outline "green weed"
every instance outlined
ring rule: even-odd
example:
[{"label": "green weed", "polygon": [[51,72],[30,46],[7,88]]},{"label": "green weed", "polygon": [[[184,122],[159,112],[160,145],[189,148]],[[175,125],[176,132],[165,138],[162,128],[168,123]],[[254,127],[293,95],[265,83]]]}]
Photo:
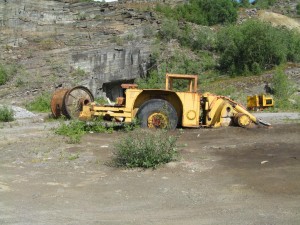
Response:
[{"label": "green weed", "polygon": [[79,143],[82,136],[86,133],[85,128],[85,122],[76,120],[73,120],[68,123],[64,122],[61,122],[60,126],[55,130],[55,133],[61,135],[67,136],[69,139],[67,142],[72,144]]},{"label": "green weed", "polygon": [[7,107],[8,106],[0,106],[0,121],[3,122],[9,122],[14,120],[14,114],[12,109]]},{"label": "green weed", "polygon": [[115,148],[113,163],[113,165],[120,167],[135,168],[133,167],[151,168],[155,168],[159,165],[175,160],[178,154],[176,146],[177,137],[170,135],[164,130],[158,130],[154,131],[148,130],[137,130],[127,134],[115,144],[114,148]]},{"label": "green weed", "polygon": [[47,92],[45,92],[35,98],[33,101],[29,102],[25,105],[26,109],[30,111],[41,112],[50,112],[51,110],[50,101],[51,103],[51,94]]},{"label": "green weed", "polygon": [[4,85],[7,81],[8,82],[11,77],[17,72],[17,68],[16,65],[4,65],[0,64],[0,85]]}]

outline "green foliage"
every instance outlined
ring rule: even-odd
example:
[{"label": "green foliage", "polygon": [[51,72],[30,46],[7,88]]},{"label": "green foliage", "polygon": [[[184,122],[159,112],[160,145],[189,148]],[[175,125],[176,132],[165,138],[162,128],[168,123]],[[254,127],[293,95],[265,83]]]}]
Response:
[{"label": "green foliage", "polygon": [[41,112],[50,112],[51,110],[50,101],[51,103],[51,94],[47,92],[45,92],[43,93],[35,98],[35,99],[30,102],[29,102],[25,105],[26,109],[30,111]]},{"label": "green foliage", "polygon": [[4,65],[0,64],[0,85],[4,85],[17,71],[17,69],[15,65]]},{"label": "green foliage", "polygon": [[300,49],[300,37],[293,32],[283,28],[277,28],[270,25],[270,24],[254,20],[250,20],[239,26],[235,25],[224,28],[218,33],[217,42],[217,48],[220,54],[220,69],[233,75],[242,74],[246,75],[250,72],[257,74],[266,69],[269,69],[275,66],[290,60],[298,61],[300,54],[298,50]]},{"label": "green foliage", "polygon": [[9,77],[7,72],[4,66],[0,64],[0,85],[2,85],[6,83],[8,81]]},{"label": "green foliage", "polygon": [[194,51],[203,50],[213,50],[216,45],[216,35],[211,29],[203,27],[199,28],[195,28],[188,24],[179,25],[178,21],[171,19],[164,19],[162,22],[160,31],[159,32],[159,37],[164,41],[168,42],[172,39],[176,39],[182,46],[190,48]]},{"label": "green foliage", "polygon": [[167,5],[162,5],[158,4],[156,7],[156,11],[163,13],[166,17],[171,18],[178,20],[185,20],[194,23],[204,25],[213,25],[221,23],[221,24],[226,23],[234,23],[237,19],[237,11],[236,4],[231,0],[192,0],[187,3],[173,8]]},{"label": "green foliage", "polygon": [[296,90],[292,83],[282,69],[278,68],[275,73],[273,77],[272,83],[275,99],[275,107],[282,110],[299,110],[300,108],[300,104],[299,106],[300,101],[300,97],[297,95],[293,96],[293,95]]},{"label": "green foliage", "polygon": [[170,162],[170,161],[174,160],[177,155],[177,151],[176,146],[177,137],[169,135],[166,130],[157,130],[153,131],[149,130],[136,130],[136,132],[131,132],[118,141],[115,145],[115,157],[113,161],[115,166],[131,168],[137,167],[148,168],[156,168],[158,165]]},{"label": "green foliage", "polygon": [[115,43],[119,46],[123,46],[124,44],[124,39],[122,37],[118,36],[114,36],[111,38],[111,42],[114,43]]},{"label": "green foliage", "polygon": [[256,0],[255,7],[262,8],[270,8],[268,7],[273,6],[276,1],[277,0]]},{"label": "green foliage", "polygon": [[[159,68],[154,69],[150,71],[148,77],[144,78],[137,79],[136,82],[141,89],[160,89],[164,88],[165,84],[165,76],[166,72],[172,73],[189,74],[202,74],[204,71],[215,68],[216,64],[215,60],[213,58],[212,54],[205,52],[201,52],[201,54],[190,56],[192,55],[188,52],[175,51],[173,55],[169,57],[166,62],[161,62]],[[182,90],[182,91],[186,90],[187,84],[179,80],[174,80],[174,89],[177,90]]]},{"label": "green foliage", "polygon": [[287,100],[294,91],[294,87],[293,89],[291,82],[288,79],[287,75],[284,73],[282,69],[277,69],[273,77],[272,83],[273,87],[274,94],[277,99],[280,99]]},{"label": "green foliage", "polygon": [[0,121],[3,122],[9,122],[14,120],[14,114],[12,109],[7,107],[8,106],[0,106]]},{"label": "green foliage", "polygon": [[40,45],[41,49],[46,50],[51,50],[55,48],[55,41],[52,39],[45,39],[40,41]]},{"label": "green foliage", "polygon": [[83,77],[87,74],[86,73],[83,69],[79,68],[75,69],[71,74],[71,76],[76,77]]},{"label": "green foliage", "polygon": [[297,13],[297,15],[300,15],[300,3],[298,3],[296,7]]},{"label": "green foliage", "polygon": [[24,86],[25,82],[20,78],[19,77],[16,81],[15,87],[16,85],[16,87],[20,87]]},{"label": "green foliage", "polygon": [[288,60],[294,62],[300,62],[300,38],[299,31],[295,30],[289,32],[288,49],[287,61]]},{"label": "green foliage", "polygon": [[81,138],[86,132],[85,128],[86,124],[84,121],[73,120],[68,123],[62,122],[58,128],[55,131],[56,134],[67,136],[69,139],[68,143],[79,143]]},{"label": "green foliage", "polygon": [[68,143],[79,143],[81,139],[82,136],[87,133],[111,133],[115,130],[118,130],[131,131],[137,128],[138,124],[135,120],[133,123],[129,124],[124,124],[121,126],[117,126],[113,123],[109,125],[105,122],[104,123],[103,118],[99,117],[98,117],[93,120],[88,122],[77,120],[72,120],[69,122],[61,122],[60,126],[55,130],[55,133],[61,135],[67,136],[69,138]]},{"label": "green foliage", "polygon": [[175,20],[169,19],[165,19],[162,21],[161,28],[159,33],[161,37],[161,38],[167,41],[170,41],[172,39],[177,39],[179,34],[180,34],[180,30],[178,26],[178,22]]}]

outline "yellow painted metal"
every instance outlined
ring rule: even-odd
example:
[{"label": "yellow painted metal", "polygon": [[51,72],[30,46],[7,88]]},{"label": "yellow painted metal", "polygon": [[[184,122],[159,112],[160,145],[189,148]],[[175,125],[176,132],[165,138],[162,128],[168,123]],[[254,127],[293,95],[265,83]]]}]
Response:
[{"label": "yellow painted metal", "polygon": [[[150,99],[162,99],[167,101],[173,106],[177,113],[180,122],[183,127],[197,127],[202,126],[213,127],[228,126],[234,124],[244,127],[250,126],[251,122],[258,123],[257,118],[250,113],[242,106],[227,97],[216,95],[209,93],[200,94],[197,90],[197,82],[198,76],[194,75],[166,74],[166,90],[150,89],[143,89],[145,90],[134,88],[126,89],[125,94],[125,105],[121,107],[118,105],[107,105],[103,106],[93,103],[87,106],[83,106],[80,116],[81,119],[89,119],[96,116],[102,116],[126,122],[132,122],[141,106]],[[166,128],[168,123],[168,119],[166,115],[160,112],[155,112],[148,117],[148,127],[153,128],[155,127]],[[186,79],[189,81],[188,86],[188,91],[184,92],[177,92],[172,90],[174,79]]]},{"label": "yellow painted metal", "polygon": [[239,114],[236,114],[234,119],[235,125],[237,125],[242,127],[246,127],[250,126],[251,122],[251,120],[249,116],[245,114],[241,113],[237,113]]},{"label": "yellow painted metal", "polygon": [[188,91],[191,92],[195,92],[199,91],[197,89],[198,76],[197,75],[175,74],[171,74],[167,73],[166,76],[166,90],[172,90],[173,88],[173,79],[184,79],[189,81]]},{"label": "yellow painted metal", "polygon": [[182,126],[185,127],[199,127],[200,125],[199,121],[200,115],[200,99],[201,95],[200,93],[190,92],[178,92],[176,93],[182,103]]},{"label": "yellow painted metal", "polygon": [[269,107],[273,107],[274,105],[274,101],[272,97],[271,96],[267,96],[263,94],[259,95],[247,96],[247,109],[251,110],[255,110],[262,109]]}]

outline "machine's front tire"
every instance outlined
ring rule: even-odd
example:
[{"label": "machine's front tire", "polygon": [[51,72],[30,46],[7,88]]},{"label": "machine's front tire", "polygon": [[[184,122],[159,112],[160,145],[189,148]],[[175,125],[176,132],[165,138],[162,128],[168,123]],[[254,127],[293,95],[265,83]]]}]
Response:
[{"label": "machine's front tire", "polygon": [[174,107],[167,101],[160,99],[152,99],[147,101],[139,108],[139,109],[136,116],[139,121],[142,128],[151,128],[170,129],[174,129],[177,127],[178,119],[177,113]]}]

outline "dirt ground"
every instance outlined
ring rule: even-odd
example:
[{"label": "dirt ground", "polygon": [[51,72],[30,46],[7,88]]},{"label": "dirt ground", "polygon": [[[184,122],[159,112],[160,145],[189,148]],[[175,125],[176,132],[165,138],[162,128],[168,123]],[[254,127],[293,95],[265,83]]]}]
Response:
[{"label": "dirt ground", "polygon": [[45,122],[39,117],[28,119],[23,119],[7,124],[1,124],[0,135],[0,224],[29,225],[72,224],[146,225],[150,224],[173,225],[225,224],[258,225],[300,224],[300,125],[298,120],[283,124],[278,123],[269,128],[246,129],[235,127],[212,129],[190,129],[178,130],[180,147],[180,157],[178,161],[169,163],[154,170],[127,169],[114,168],[107,165],[112,156],[113,144],[122,134],[117,132],[113,134],[87,134],[80,144],[67,144],[63,137],[55,135],[51,128],[57,126],[57,122]]}]

